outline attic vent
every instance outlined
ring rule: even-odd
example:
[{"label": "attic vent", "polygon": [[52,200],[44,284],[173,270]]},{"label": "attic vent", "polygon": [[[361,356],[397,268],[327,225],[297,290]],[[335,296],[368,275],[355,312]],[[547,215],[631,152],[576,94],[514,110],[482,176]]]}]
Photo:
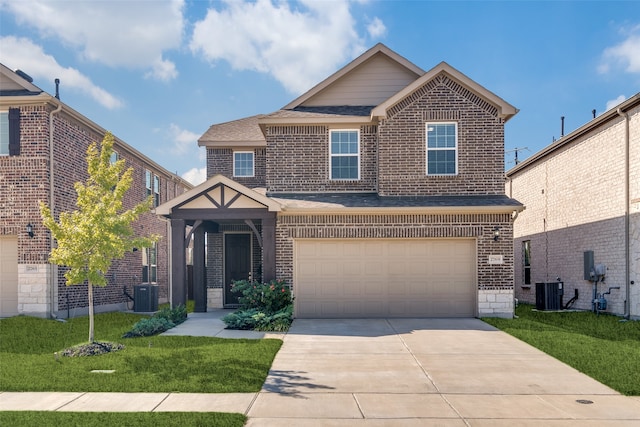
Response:
[{"label": "attic vent", "polygon": [[33,83],[33,78],[21,70],[18,69],[14,71],[16,74],[30,83]]},{"label": "attic vent", "polygon": [[459,110],[432,110],[423,112],[423,121],[430,121],[434,120],[439,121],[447,120],[451,121],[456,120],[460,120],[461,115]]}]

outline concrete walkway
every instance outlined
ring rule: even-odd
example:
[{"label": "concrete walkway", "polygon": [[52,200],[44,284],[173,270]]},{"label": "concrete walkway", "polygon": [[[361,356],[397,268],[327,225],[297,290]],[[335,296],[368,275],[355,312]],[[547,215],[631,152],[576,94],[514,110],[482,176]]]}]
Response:
[{"label": "concrete walkway", "polygon": [[236,338],[255,338],[278,336],[285,340],[260,393],[226,394],[149,393],[0,393],[0,410],[117,411],[212,411],[246,413],[249,417],[248,426],[450,426],[640,426],[640,397],[625,397],[526,344],[476,319],[430,319],[296,320],[288,334],[256,336],[254,332],[226,331],[213,321],[223,313],[190,314],[187,321],[167,334],[221,336],[229,334]]}]

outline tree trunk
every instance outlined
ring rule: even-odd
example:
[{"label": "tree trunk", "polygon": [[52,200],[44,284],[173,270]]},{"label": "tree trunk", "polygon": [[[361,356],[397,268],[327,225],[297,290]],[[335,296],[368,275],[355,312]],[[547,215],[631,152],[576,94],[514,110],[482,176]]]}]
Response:
[{"label": "tree trunk", "polygon": [[94,343],[94,318],[93,295],[93,287],[91,283],[92,282],[88,282],[88,293],[89,315],[89,343]]}]

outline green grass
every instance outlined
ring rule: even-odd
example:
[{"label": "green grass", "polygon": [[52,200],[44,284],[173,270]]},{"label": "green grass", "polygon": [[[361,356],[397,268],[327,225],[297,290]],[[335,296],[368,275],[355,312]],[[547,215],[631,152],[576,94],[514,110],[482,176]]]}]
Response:
[{"label": "green grass", "polygon": [[[95,315],[95,340],[117,342],[127,346],[124,350],[98,356],[82,357],[56,357],[55,353],[73,345],[87,342],[88,317],[74,318],[65,323],[52,320],[21,316],[0,320],[0,390],[11,391],[137,392],[188,392],[201,393],[256,392],[260,390],[274,358],[282,343],[278,340],[229,340],[205,337],[159,336],[135,338],[120,338],[142,316],[123,313],[107,313]],[[116,370],[111,374],[89,372],[93,370]]]},{"label": "green grass", "polygon": [[141,413],[137,412],[133,413],[51,412],[34,412],[0,411],[0,425],[7,426],[36,427],[50,426],[83,427],[124,426],[130,427],[157,426],[176,427],[193,426],[240,427],[244,425],[247,418],[241,414],[213,413],[175,413],[167,412]]},{"label": "green grass", "polygon": [[621,322],[619,317],[604,314],[596,315],[590,312],[543,312],[533,311],[531,305],[522,304],[516,309],[517,319],[483,318],[484,321],[526,342],[625,395],[640,395],[640,322],[636,321]]}]

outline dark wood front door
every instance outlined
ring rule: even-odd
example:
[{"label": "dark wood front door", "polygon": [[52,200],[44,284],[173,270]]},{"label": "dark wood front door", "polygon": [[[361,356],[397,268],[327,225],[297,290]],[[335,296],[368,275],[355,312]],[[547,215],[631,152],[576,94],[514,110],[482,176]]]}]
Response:
[{"label": "dark wood front door", "polygon": [[225,271],[224,294],[224,306],[230,306],[237,305],[239,295],[231,292],[231,283],[236,280],[245,280],[249,278],[251,270],[251,234],[225,234]]}]

